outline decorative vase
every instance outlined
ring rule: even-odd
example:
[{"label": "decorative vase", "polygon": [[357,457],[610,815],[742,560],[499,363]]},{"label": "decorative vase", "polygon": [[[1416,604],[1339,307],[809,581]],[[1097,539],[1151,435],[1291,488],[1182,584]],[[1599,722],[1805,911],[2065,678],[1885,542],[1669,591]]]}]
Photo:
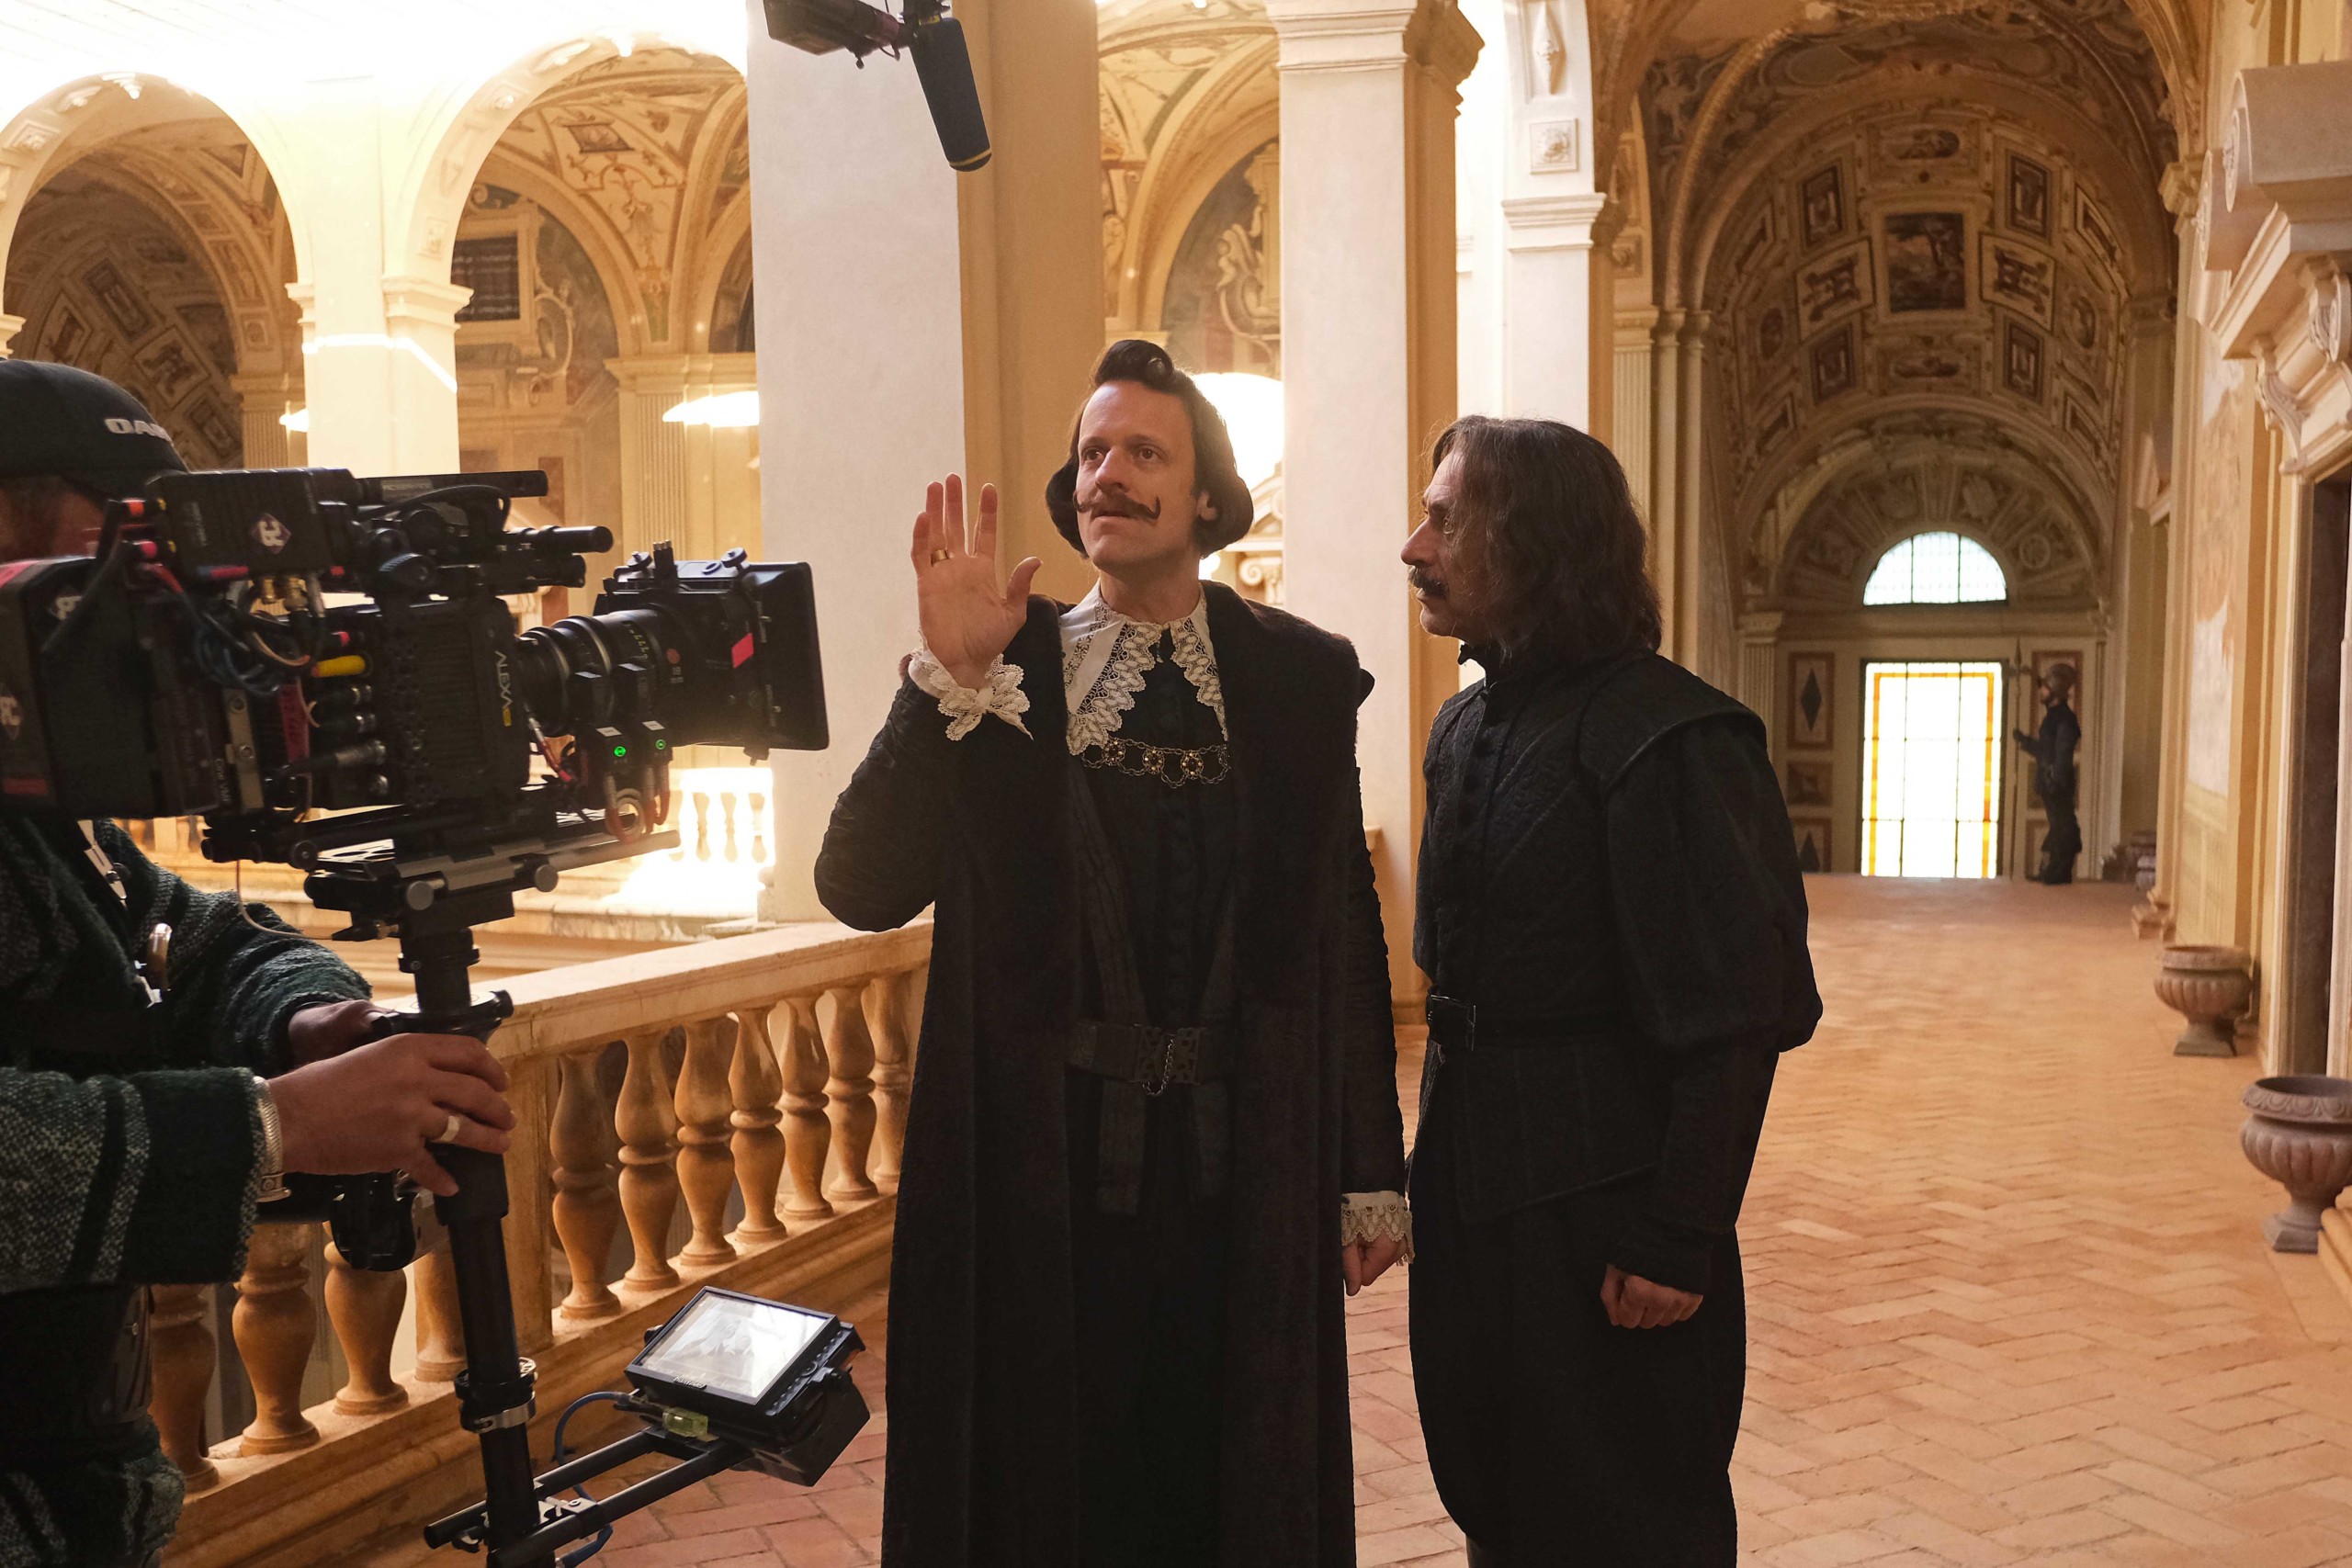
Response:
[{"label": "decorative vase", "polygon": [[2241,1145],[2253,1166],[2282,1185],[2290,1198],[2290,1208],[2265,1220],[2263,1232],[2275,1251],[2316,1253],[2322,1218],[2352,1179],[2352,1080],[2324,1076],[2292,1076],[2260,1079],[2246,1089],[2242,1100],[2252,1113],[2241,1128]]},{"label": "decorative vase", "polygon": [[2198,945],[2167,945],[2163,951],[2154,987],[2159,999],[2188,1020],[2188,1026],[2176,1043],[2175,1055],[2189,1056],[2233,1056],[2235,1024],[2247,1010],[2252,995],[2251,957],[2243,948]]}]

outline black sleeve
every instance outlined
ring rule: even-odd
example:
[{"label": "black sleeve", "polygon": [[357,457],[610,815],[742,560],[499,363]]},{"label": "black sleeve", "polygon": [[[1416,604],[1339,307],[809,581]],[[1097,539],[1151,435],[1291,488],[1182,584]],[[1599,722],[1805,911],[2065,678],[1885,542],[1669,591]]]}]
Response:
[{"label": "black sleeve", "polygon": [[1820,1012],[1806,942],[1807,905],[1787,813],[1762,740],[1742,725],[1713,719],[1686,727],[1654,744],[1611,788],[1607,810],[1611,894],[1633,1016],[1645,1036],[1676,1055],[1734,1040],[1792,1046],[1808,1038]]},{"label": "black sleeve", "polygon": [[910,682],[903,682],[881,729],[835,807],[815,865],[815,884],[820,901],[837,919],[854,928],[870,931],[892,930],[908,923],[935,900],[946,811],[950,747],[976,740],[951,741],[936,701]]},{"label": "black sleeve", "polygon": [[0,1067],[0,1292],[86,1284],[201,1282],[233,1279],[240,1270],[254,1219],[254,1174],[262,1152],[255,1089],[249,1072],[228,1067],[73,1079],[60,1074]]},{"label": "black sleeve", "polygon": [[97,828],[99,843],[122,877],[130,908],[144,913],[135,923],[142,931],[160,921],[172,927],[165,1028],[174,1064],[243,1066],[271,1076],[290,1066],[286,1026],[294,1015],[310,1006],[368,998],[368,984],[327,947],[295,931],[265,905],[241,904],[235,894],[203,892],[148,860],[118,826],[106,822]]},{"label": "black sleeve", "polygon": [[1348,1192],[1403,1191],[1405,1184],[1402,1119],[1396,1078],[1396,1038],[1387,953],[1372,859],[1361,826],[1363,818],[1360,774],[1344,816],[1347,835],[1346,932],[1349,997],[1342,1086],[1341,1191]]},{"label": "black sleeve", "polygon": [[1614,1252],[1618,1267],[1657,1282],[1704,1294],[1712,1244],[1735,1226],[1759,1138],[1778,1054],[1809,1037],[1821,1011],[1806,944],[1806,903],[1788,820],[1768,755],[1754,734],[1731,723],[1707,722],[1669,736],[1636,762],[1611,793],[1609,809],[1611,881],[1633,1010],[1645,1035],[1660,1047],[1672,1077],[1665,1149],[1645,1206],[1627,1220]]}]

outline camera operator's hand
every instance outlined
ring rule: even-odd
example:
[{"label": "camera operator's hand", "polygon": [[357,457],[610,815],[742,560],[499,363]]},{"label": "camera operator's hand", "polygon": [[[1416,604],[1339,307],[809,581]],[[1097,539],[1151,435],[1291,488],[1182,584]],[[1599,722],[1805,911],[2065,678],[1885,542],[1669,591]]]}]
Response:
[{"label": "camera operator's hand", "polygon": [[360,999],[312,1006],[295,1013],[288,1022],[287,1032],[293,1062],[297,1066],[333,1058],[371,1040],[378,1032],[378,1020],[391,1016],[390,1011],[369,1000]]},{"label": "camera operator's hand", "polygon": [[979,689],[992,662],[1003,652],[1025,621],[1029,588],[1042,562],[1028,557],[1012,569],[1009,582],[999,586],[995,558],[998,531],[998,496],[993,485],[981,487],[977,526],[967,536],[963,478],[958,474],[929,486],[926,507],[914,525],[911,555],[917,579],[922,633],[933,656],[964,687]]},{"label": "camera operator's hand", "polygon": [[504,1070],[483,1044],[466,1036],[399,1034],[296,1069],[269,1082],[280,1121],[286,1169],[322,1175],[348,1175],[399,1168],[438,1196],[454,1196],[458,1183],[425,1152],[427,1143],[446,1142],[503,1155],[515,1120],[503,1095],[509,1083]]}]

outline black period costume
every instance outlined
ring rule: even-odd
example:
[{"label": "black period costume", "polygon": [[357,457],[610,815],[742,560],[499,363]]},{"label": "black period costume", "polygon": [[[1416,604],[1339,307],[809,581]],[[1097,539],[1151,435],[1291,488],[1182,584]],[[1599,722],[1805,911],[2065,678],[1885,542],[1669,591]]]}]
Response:
[{"label": "black period costume", "polygon": [[[1757,1145],[1778,1054],[1808,1039],[1820,1013],[1805,942],[1806,906],[1787,818],[1758,719],[1745,708],[1654,653],[1572,667],[1529,658],[1449,701],[1430,739],[1416,945],[1434,994],[1411,1186],[1419,1257],[1411,1274],[1411,1338],[1420,1411],[1440,1495],[1487,1562],[1607,1568],[1731,1568],[1736,1529],[1727,1467],[1738,1427],[1746,1372],[1744,1297],[1734,1226]],[[1608,1266],[1704,1297],[1694,1316],[1671,1327],[1622,1330],[1609,1324],[1600,1293]]]},{"label": "black period costume", "polygon": [[1352,1491],[1339,1253],[1343,1234],[1403,1235],[1402,1155],[1385,960],[1353,765],[1354,709],[1367,682],[1344,642],[1213,586],[1192,617],[1159,627],[1119,617],[1094,596],[1069,612],[1042,600],[980,692],[966,691],[920,652],[883,731],[838,806],[817,870],[826,905],[854,926],[895,926],[937,899],[935,948],[910,1117],[894,1258],[884,1561],[897,1568],[935,1565],[1331,1564],[1353,1562]]},{"label": "black period costume", "polygon": [[2077,811],[2077,751],[2081,734],[2079,719],[2064,697],[2047,706],[2037,736],[2016,735],[2021,746],[2035,761],[2034,784],[2048,817],[2041,863],[2033,879],[2055,886],[2074,881],[2074,868],[2083,844]]}]

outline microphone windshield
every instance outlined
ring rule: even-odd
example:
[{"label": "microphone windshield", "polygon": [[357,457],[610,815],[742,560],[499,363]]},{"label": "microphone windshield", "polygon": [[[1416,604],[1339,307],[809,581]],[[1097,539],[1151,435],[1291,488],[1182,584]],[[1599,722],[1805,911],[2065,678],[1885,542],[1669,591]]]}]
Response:
[{"label": "microphone windshield", "polygon": [[936,16],[910,23],[911,40],[910,51],[947,160],[956,170],[969,172],[984,166],[990,159],[991,150],[962,27],[953,17]]}]

